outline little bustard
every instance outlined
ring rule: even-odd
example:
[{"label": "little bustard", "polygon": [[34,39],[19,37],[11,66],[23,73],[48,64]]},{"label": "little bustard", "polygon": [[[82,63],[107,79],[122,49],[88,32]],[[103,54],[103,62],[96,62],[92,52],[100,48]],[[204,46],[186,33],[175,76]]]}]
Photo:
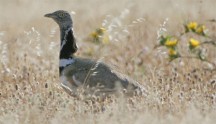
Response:
[{"label": "little bustard", "polygon": [[89,95],[94,95],[98,96],[116,93],[118,91],[123,91],[125,94],[130,95],[138,92],[143,93],[144,89],[139,83],[131,79],[130,78],[119,73],[114,70],[106,64],[102,62],[84,58],[79,58],[74,55],[78,48],[77,47],[74,35],[73,34],[73,22],[71,17],[69,13],[63,10],[59,10],[52,13],[46,14],[45,17],[51,18],[59,25],[60,31],[60,38],[61,42],[60,53],[59,71],[60,75],[61,85],[66,92],[73,96],[77,97],[79,88],[84,90],[84,94]]}]

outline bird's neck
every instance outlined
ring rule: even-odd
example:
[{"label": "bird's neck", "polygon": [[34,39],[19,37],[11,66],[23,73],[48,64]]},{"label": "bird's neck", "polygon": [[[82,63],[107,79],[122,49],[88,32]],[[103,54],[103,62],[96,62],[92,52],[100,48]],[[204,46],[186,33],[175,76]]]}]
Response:
[{"label": "bird's neck", "polygon": [[72,64],[74,62],[73,58],[73,54],[77,51],[77,47],[76,45],[75,38],[74,36],[72,27],[68,27],[70,28],[60,28],[61,34],[60,38],[61,38],[60,54],[60,59],[59,66],[60,74],[64,67],[66,67],[68,65]]}]

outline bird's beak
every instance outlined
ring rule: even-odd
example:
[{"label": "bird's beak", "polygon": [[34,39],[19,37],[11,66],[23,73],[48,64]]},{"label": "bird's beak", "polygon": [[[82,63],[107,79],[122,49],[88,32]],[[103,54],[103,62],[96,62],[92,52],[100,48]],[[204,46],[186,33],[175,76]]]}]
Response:
[{"label": "bird's beak", "polygon": [[53,18],[54,17],[53,13],[47,13],[49,14],[45,14],[44,17]]}]

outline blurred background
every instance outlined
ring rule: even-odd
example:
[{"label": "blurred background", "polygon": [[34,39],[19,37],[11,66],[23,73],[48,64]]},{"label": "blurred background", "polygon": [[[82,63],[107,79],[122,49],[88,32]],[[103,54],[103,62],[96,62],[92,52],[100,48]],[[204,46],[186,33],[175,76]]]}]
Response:
[{"label": "blurred background", "polygon": [[[135,123],[182,123],[215,123],[216,85],[215,71],[207,71],[203,69],[204,65],[200,60],[188,59],[178,59],[170,64],[167,57],[167,50],[163,48],[153,49],[157,45],[160,32],[164,32],[167,34],[179,36],[184,30],[183,24],[189,21],[195,21],[206,26],[209,31],[209,36],[216,39],[216,0],[33,0],[0,0],[0,90],[0,123],[70,123]],[[75,34],[79,50],[76,54],[78,56],[92,58],[97,60],[101,59],[121,72],[128,75],[141,83],[148,91],[148,95],[144,97],[137,97],[127,100],[120,101],[116,100],[94,103],[80,101],[69,96],[62,89],[59,84],[58,64],[59,60],[59,30],[57,24],[52,20],[43,16],[46,14],[60,9],[68,11],[72,15]],[[181,42],[181,52],[188,51],[188,37],[193,35],[189,34],[180,38]],[[209,53],[207,57],[215,62],[215,47],[209,46],[205,50]],[[98,41],[94,40],[96,31],[101,28],[105,30],[104,34],[105,38]]]}]

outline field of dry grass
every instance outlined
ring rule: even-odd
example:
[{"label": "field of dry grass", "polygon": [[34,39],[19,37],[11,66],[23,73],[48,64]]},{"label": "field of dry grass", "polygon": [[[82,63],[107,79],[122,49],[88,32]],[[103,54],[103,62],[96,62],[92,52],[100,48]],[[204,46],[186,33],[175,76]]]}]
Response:
[{"label": "field of dry grass", "polygon": [[[212,19],[216,19],[216,4],[215,0],[136,0],[120,0],[116,1],[112,0],[66,0],[62,1],[56,0],[39,0],[35,1],[23,0],[0,0],[0,105],[0,124],[25,124],[48,123],[56,124],[61,123],[93,123],[97,124],[101,123],[105,123],[158,124],[176,123],[177,124],[199,123],[214,124],[216,121],[216,71],[206,70],[209,65],[196,59],[177,59],[170,63],[167,58],[167,51],[163,48],[153,49],[157,42],[157,33],[160,29],[162,24],[166,22],[165,28],[169,34],[176,35],[183,30],[182,24],[189,20],[196,21],[205,25],[209,30],[209,35],[216,38],[216,23],[207,21]],[[103,101],[98,100],[94,101],[82,101],[71,97],[63,91],[59,84],[58,69],[59,43],[59,31],[55,22],[42,16],[45,14],[59,9],[63,9],[71,12],[74,22],[74,29],[79,49],[76,55],[95,59],[100,59],[133,78],[141,83],[147,90],[147,95],[141,97],[123,98],[125,97],[107,99]],[[108,44],[98,43],[94,43],[89,40],[89,34],[104,24],[106,28],[110,28],[108,36],[112,37]],[[214,64],[216,61],[216,52],[215,47],[207,46],[208,57]],[[188,51],[183,44],[182,51]],[[184,45],[186,37],[181,38]]]}]

